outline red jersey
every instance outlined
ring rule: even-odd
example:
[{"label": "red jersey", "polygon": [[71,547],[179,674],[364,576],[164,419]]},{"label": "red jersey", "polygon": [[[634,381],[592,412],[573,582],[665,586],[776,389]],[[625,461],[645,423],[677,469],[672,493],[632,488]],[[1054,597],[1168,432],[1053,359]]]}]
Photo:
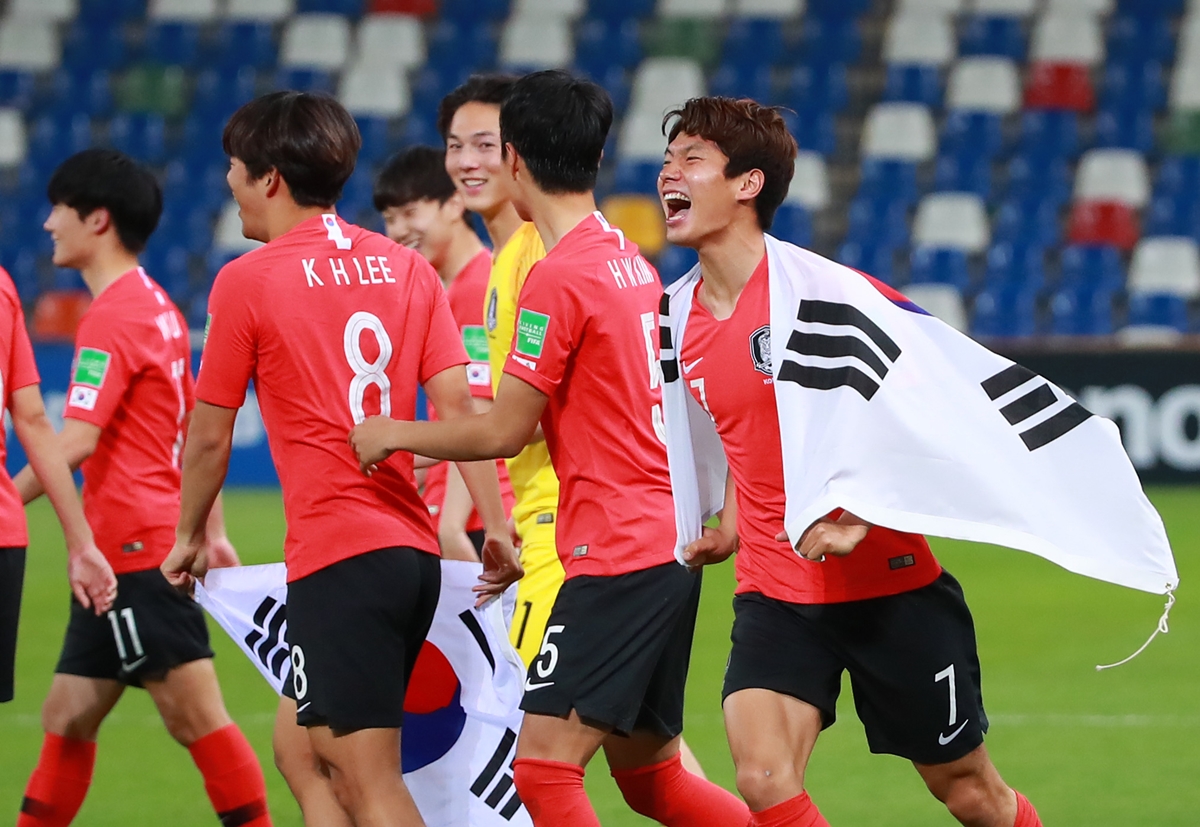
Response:
[{"label": "red jersey", "polygon": [[[481,250],[459,273],[447,289],[447,296],[470,362],[467,367],[468,382],[473,397],[493,399],[491,384],[487,337],[483,316],[484,299],[491,267],[491,256],[487,250]],[[448,463],[442,462],[428,469],[423,494],[435,526],[439,524],[441,508],[445,500]],[[505,461],[497,460],[497,470],[506,517],[511,511],[514,499]],[[466,524],[466,531],[483,530],[484,525],[477,512],[473,509]],[[437,419],[431,402],[428,407],[429,420]]]},{"label": "red jersey", "polygon": [[784,530],[785,496],[780,429],[771,373],[768,270],[765,256],[739,297],[733,315],[719,322],[698,300],[692,303],[680,356],[681,368],[690,393],[714,419],[737,491],[737,525],[741,546],[736,558],[737,593],[758,592],[773,599],[804,604],[841,602],[893,595],[930,584],[942,571],[924,537],[874,526],[849,556],[828,556],[822,563],[804,559],[788,544],[773,539]]},{"label": "red jersey", "polygon": [[327,214],[307,219],[273,241],[229,263],[219,272],[210,295],[208,335],[197,390],[199,400],[229,409],[242,406],[249,381],[253,378],[264,425],[281,484],[287,528],[284,549],[290,582],[347,558],[383,548],[405,545],[437,555],[438,547],[426,507],[417,491],[411,453],[395,453],[370,478],[362,473],[347,438],[352,426],[375,414],[411,421],[415,415],[417,386],[443,370],[468,363],[443,287],[432,267],[416,253],[381,236]]},{"label": "red jersey", "polygon": [[629,240],[597,211],[568,232],[532,269],[520,293],[513,343],[504,372],[524,381],[549,397],[541,422],[551,460],[561,482],[556,544],[567,578],[582,575],[617,575],[672,562],[676,533],[663,430],[656,312],[662,292],[658,276]]},{"label": "red jersey", "polygon": [[195,404],[187,325],[167,295],[140,267],[125,273],[96,297],[81,320],[76,337],[76,349],[64,416],[97,426],[102,430],[95,451],[82,463],[84,512],[100,548],[117,574],[157,568],[173,547],[180,506],[181,458],[186,418]]},{"label": "red jersey", "polygon": [[[9,274],[0,267],[0,405],[5,410],[10,409],[12,391],[39,383],[39,378],[19,296]],[[28,545],[27,524],[22,500],[6,469],[7,450],[4,431],[0,428],[0,547],[23,547]]]}]

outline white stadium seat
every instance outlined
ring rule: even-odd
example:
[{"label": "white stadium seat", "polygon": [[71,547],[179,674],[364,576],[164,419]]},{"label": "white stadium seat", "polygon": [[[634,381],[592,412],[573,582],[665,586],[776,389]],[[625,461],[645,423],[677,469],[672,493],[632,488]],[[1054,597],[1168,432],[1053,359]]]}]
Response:
[{"label": "white stadium seat", "polygon": [[929,12],[947,15],[953,15],[962,12],[965,4],[965,0],[898,0],[894,13],[901,14],[915,12]]},{"label": "white stadium seat", "polygon": [[912,240],[914,246],[948,247],[961,249],[970,254],[977,254],[985,251],[990,242],[990,228],[984,203],[977,195],[970,193],[950,192],[928,194],[919,203],[913,225]]},{"label": "white stadium seat", "polygon": [[1158,348],[1175,346],[1182,337],[1182,333],[1173,327],[1156,325],[1128,325],[1117,331],[1116,336],[1118,342],[1121,346],[1131,348]]},{"label": "white stadium seat", "polygon": [[1075,181],[1074,194],[1075,200],[1100,200],[1119,201],[1137,209],[1145,208],[1150,196],[1150,181],[1145,160],[1137,151],[1124,149],[1093,149],[1084,154],[1079,164]]},{"label": "white stadium seat", "polygon": [[49,20],[60,23],[74,19],[78,13],[78,0],[11,0],[7,6],[6,17],[11,18],[36,19]]},{"label": "white stadium seat", "polygon": [[8,108],[0,108],[0,168],[9,168],[18,166],[24,162],[27,151],[27,145],[24,121],[19,110]]},{"label": "white stadium seat", "polygon": [[274,22],[283,20],[291,16],[294,12],[294,0],[228,0],[226,11],[226,18],[233,21]]},{"label": "white stadium seat", "polygon": [[579,18],[586,10],[586,0],[515,0],[511,14],[512,18],[531,16],[542,16],[573,20]]},{"label": "white stadium seat", "polygon": [[1170,107],[1175,110],[1183,110],[1200,109],[1200,48],[1192,58],[1178,60],[1173,71],[1173,75],[1170,91]]},{"label": "white stadium seat", "polygon": [[728,0],[659,0],[656,10],[657,16],[669,18],[720,18],[726,15],[728,11]]},{"label": "white stadium seat", "polygon": [[641,161],[661,161],[667,142],[662,132],[662,113],[630,111],[622,122],[619,137],[620,158]]},{"label": "white stadium seat", "polygon": [[504,26],[499,45],[499,63],[504,67],[522,69],[542,69],[566,67],[572,63],[574,58],[574,42],[569,21],[564,18],[532,16],[510,19]]},{"label": "white stadium seat", "polygon": [[972,13],[979,15],[996,16],[1027,17],[1032,15],[1038,11],[1040,0],[969,0],[968,9]]},{"label": "white stadium seat", "polygon": [[350,26],[346,17],[340,15],[315,13],[297,15],[287,22],[283,35],[279,62],[281,66],[319,69],[329,71],[340,70],[347,62],[350,52]]},{"label": "white stadium seat", "polygon": [[35,19],[7,19],[0,23],[0,69],[13,69],[31,71],[43,71],[53,69],[59,65],[61,57],[61,46],[57,29],[52,21]]},{"label": "white stadium seat", "polygon": [[364,64],[359,64],[343,74],[339,84],[338,98],[348,111],[357,116],[392,118],[406,114],[411,106],[411,95],[407,78],[402,69],[394,67],[388,68]]},{"label": "white stadium seat", "polygon": [[1195,241],[1189,237],[1149,237],[1141,240],[1135,248],[1131,263],[1128,284],[1129,292],[1156,293],[1169,293],[1188,299],[1200,298],[1200,252]]},{"label": "white stadium seat", "polygon": [[944,65],[954,60],[957,49],[952,18],[940,13],[924,11],[894,15],[887,27],[883,43],[883,58],[885,63],[900,64]]},{"label": "white stadium seat", "polygon": [[959,331],[967,331],[967,314],[962,296],[957,287],[950,284],[922,283],[908,285],[902,291],[907,298],[932,315]]},{"label": "white stadium seat", "polygon": [[1003,115],[1012,114],[1021,108],[1021,93],[1019,73],[1013,61],[999,57],[967,57],[955,64],[950,73],[947,87],[946,104],[947,109],[990,112]]},{"label": "white stadium seat", "polygon": [[630,102],[630,111],[656,115],[660,121],[665,112],[693,97],[703,96],[706,92],[705,76],[698,63],[688,58],[648,58],[642,61],[635,73]]},{"label": "white stadium seat", "polygon": [[355,44],[355,64],[382,68],[407,70],[424,64],[426,57],[425,41],[421,21],[415,17],[397,14],[368,15],[358,26]]},{"label": "white stadium seat", "polygon": [[936,151],[936,137],[933,119],[927,107],[913,103],[883,103],[873,106],[866,119],[861,140],[861,152],[862,156],[920,162],[932,159]]},{"label": "white stadium seat", "polygon": [[831,197],[827,168],[823,157],[818,153],[801,150],[796,158],[794,174],[785,201],[802,205],[811,212],[823,209],[829,205]]},{"label": "white stadium seat", "polygon": [[780,19],[797,18],[803,15],[806,7],[805,0],[733,0],[731,12],[734,16],[764,19]]},{"label": "white stadium seat", "polygon": [[226,253],[244,253],[262,246],[262,242],[245,238],[242,232],[242,222],[239,216],[239,207],[236,201],[231,199],[222,207],[215,229],[213,243],[215,248]]},{"label": "white stadium seat", "polygon": [[1103,62],[1105,55],[1103,32],[1100,21],[1094,15],[1078,12],[1056,12],[1043,15],[1034,25],[1031,41],[1030,53],[1032,60],[1080,63],[1093,66]]},{"label": "white stadium seat", "polygon": [[217,0],[151,0],[147,13],[148,20],[163,21],[197,23],[209,22],[218,19],[219,11]]},{"label": "white stadium seat", "polygon": [[1107,16],[1115,10],[1115,0],[1045,0],[1044,12],[1049,13],[1061,12],[1078,13],[1100,16]]}]

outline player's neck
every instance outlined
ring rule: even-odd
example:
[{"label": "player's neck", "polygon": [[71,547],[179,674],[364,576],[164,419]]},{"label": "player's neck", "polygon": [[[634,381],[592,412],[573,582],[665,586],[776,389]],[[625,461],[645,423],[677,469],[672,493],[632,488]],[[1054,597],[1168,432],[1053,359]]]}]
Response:
[{"label": "player's neck", "polygon": [[137,257],[122,248],[117,249],[107,249],[98,251],[85,263],[80,268],[80,273],[93,298],[97,298],[112,284],[131,270],[139,266]]},{"label": "player's neck", "polygon": [[483,244],[472,230],[464,224],[460,229],[456,230],[450,243],[446,254],[440,266],[436,268],[439,276],[445,286],[449,287],[475,256],[485,249]]},{"label": "player's neck", "polygon": [[762,232],[755,226],[752,231],[747,228],[731,226],[712,239],[702,244],[697,250],[700,263],[703,286],[700,297],[701,303],[719,318],[725,318],[732,314],[741,293],[754,273],[765,254],[765,240]]},{"label": "player's neck", "polygon": [[593,192],[583,193],[555,194],[554,195],[538,192],[530,196],[529,210],[531,219],[538,231],[547,252],[553,249],[561,239],[581,222],[597,210]]},{"label": "player's neck", "polygon": [[483,215],[484,225],[495,251],[498,251],[504,247],[524,222],[523,221],[510,201],[505,201],[490,215]]},{"label": "player's neck", "polygon": [[324,207],[300,206],[292,202],[275,205],[265,216],[265,222],[266,238],[260,240],[271,241],[287,233],[301,223],[309,219],[326,213],[337,214],[333,206]]}]

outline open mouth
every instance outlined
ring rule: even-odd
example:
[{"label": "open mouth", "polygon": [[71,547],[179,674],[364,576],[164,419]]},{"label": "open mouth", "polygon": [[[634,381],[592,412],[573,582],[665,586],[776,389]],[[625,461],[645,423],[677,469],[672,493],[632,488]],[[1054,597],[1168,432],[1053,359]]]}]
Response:
[{"label": "open mouth", "polygon": [[692,205],[691,200],[685,194],[678,192],[667,192],[663,194],[662,199],[666,215],[666,220],[668,224],[677,223],[685,219]]}]

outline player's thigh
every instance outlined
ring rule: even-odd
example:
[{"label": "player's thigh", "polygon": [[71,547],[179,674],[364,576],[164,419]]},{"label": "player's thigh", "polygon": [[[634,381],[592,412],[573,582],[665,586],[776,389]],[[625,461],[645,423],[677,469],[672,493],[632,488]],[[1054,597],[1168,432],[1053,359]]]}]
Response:
[{"label": "player's thigh", "polygon": [[171,669],[161,678],[145,680],[144,686],[154,702],[169,732],[178,741],[186,746],[233,722],[225,708],[212,659],[202,659],[185,663]]},{"label": "player's thigh", "polygon": [[946,571],[930,585],[898,595],[846,604],[853,616],[840,625],[857,710],[873,752],[898,755],[920,764],[947,764],[968,755],[982,743],[988,724],[981,693],[980,670],[973,623],[959,584]]},{"label": "player's thigh", "polygon": [[605,742],[610,733],[608,728],[582,720],[577,712],[573,710],[563,717],[530,713],[526,713],[523,719],[516,750],[516,758],[535,758],[585,766]]},{"label": "player's thigh", "polygon": [[628,770],[652,766],[672,758],[681,751],[682,736],[668,737],[656,732],[641,730],[626,735],[610,734],[602,744],[610,769],[615,771]]},{"label": "player's thigh", "polygon": [[538,526],[522,541],[521,560],[525,573],[517,585],[516,604],[509,638],[527,666],[538,656],[549,617],[564,579],[564,570],[558,557],[552,525]]},{"label": "player's thigh", "polygon": [[26,551],[24,547],[0,547],[0,703],[11,701],[14,693],[15,658],[25,564]]},{"label": "player's thigh", "polygon": [[401,732],[399,728],[376,728],[362,729],[347,733],[338,733],[326,726],[309,726],[307,732],[313,752],[319,759],[327,764],[334,773],[343,776],[337,781],[357,787],[366,788],[400,779],[400,754]]},{"label": "player's thigh", "polygon": [[65,674],[55,674],[42,709],[42,724],[46,732],[73,739],[94,741],[104,719],[121,697],[125,686],[116,680],[91,678]]},{"label": "player's thigh", "polygon": [[803,789],[805,770],[822,727],[822,713],[814,706],[789,695],[765,689],[743,689],[729,695],[723,702],[724,721],[731,752],[741,788],[757,778],[791,779],[798,790]]}]

